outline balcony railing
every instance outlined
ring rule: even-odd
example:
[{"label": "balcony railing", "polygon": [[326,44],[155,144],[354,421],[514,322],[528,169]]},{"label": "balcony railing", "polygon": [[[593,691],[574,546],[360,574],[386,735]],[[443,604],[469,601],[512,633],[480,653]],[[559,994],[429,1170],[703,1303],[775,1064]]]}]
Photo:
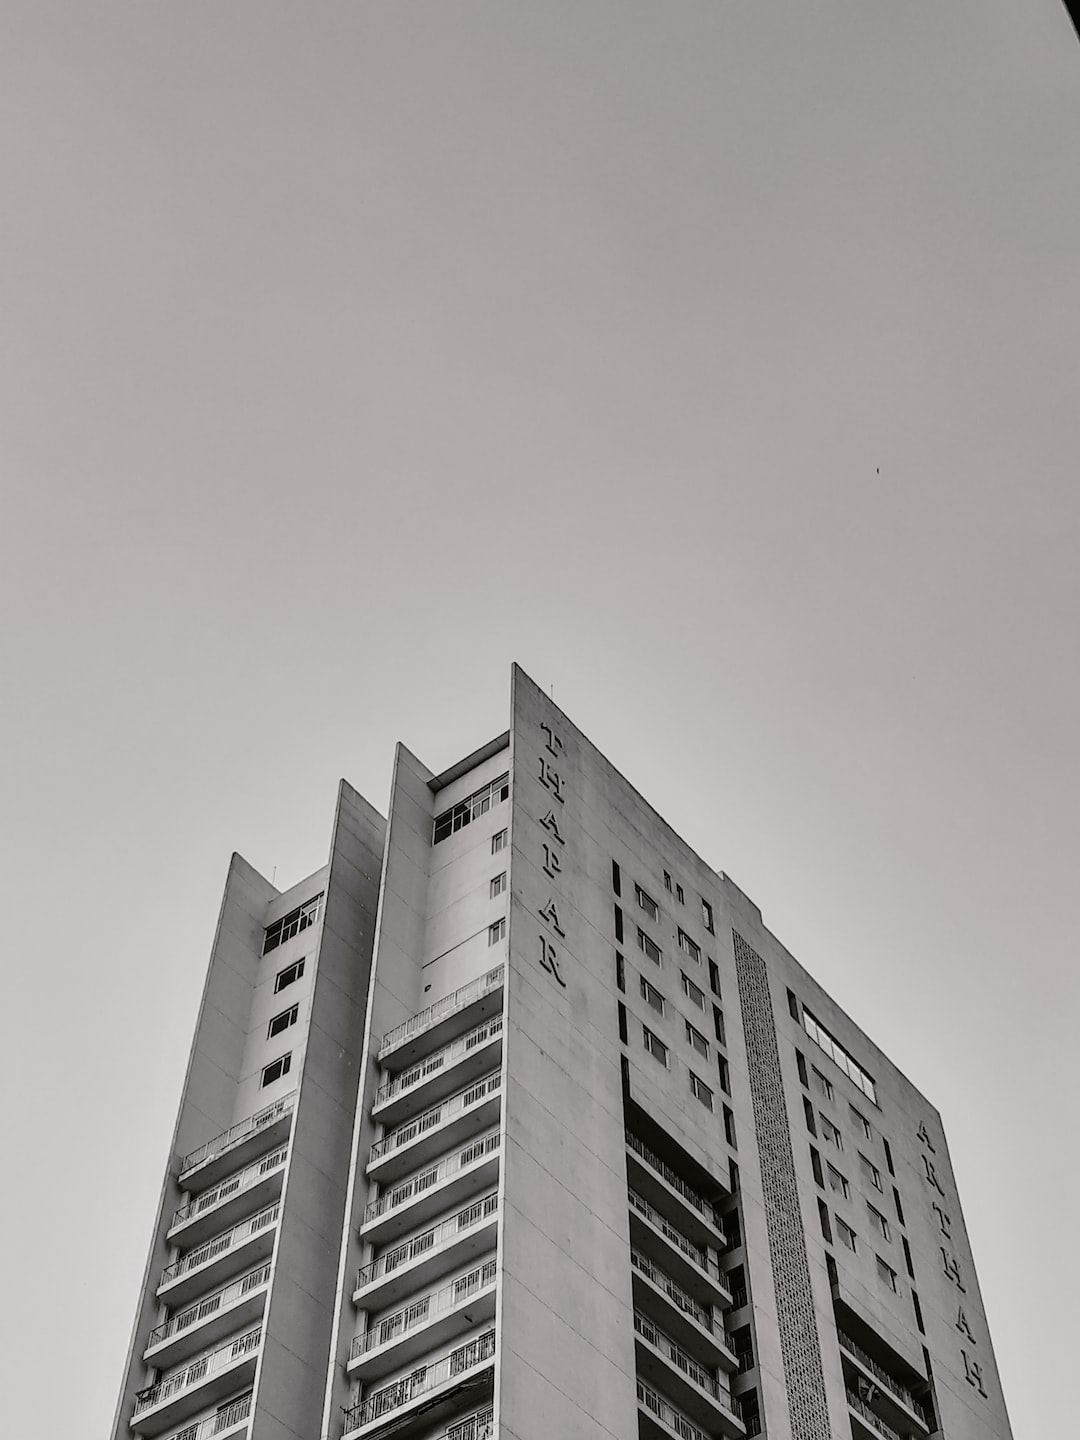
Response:
[{"label": "balcony railing", "polygon": [[203,1420],[187,1426],[169,1436],[165,1440],[208,1440],[247,1419],[250,1414],[252,1396],[250,1392]]},{"label": "balcony railing", "polygon": [[163,1269],[161,1279],[163,1285],[229,1250],[277,1221],[280,1211],[280,1201],[251,1218],[199,1246],[177,1261]]},{"label": "balcony railing", "polygon": [[253,1271],[173,1316],[150,1332],[148,1348],[155,1346],[198,1323],[228,1306],[232,1301],[242,1298],[266,1283],[270,1274],[270,1265],[266,1264]]},{"label": "balcony railing", "polygon": [[176,1209],[172,1222],[174,1226],[190,1219],[236,1194],[242,1193],[268,1174],[283,1165],[288,1153],[287,1143],[239,1173],[224,1180],[192,1201]]},{"label": "balcony railing", "polygon": [[366,1332],[354,1337],[350,1351],[351,1361],[374,1349],[398,1339],[414,1329],[457,1305],[494,1281],[496,1274],[496,1261],[490,1260],[447,1285],[387,1317]]},{"label": "balcony railing", "polygon": [[840,1346],[853,1356],[866,1368],[872,1372],[886,1390],[927,1423],[922,1407],[911,1392],[844,1332],[837,1330]]},{"label": "balcony railing", "polygon": [[487,1407],[449,1426],[444,1437],[438,1437],[438,1440],[494,1440],[493,1411],[491,1407]]},{"label": "balcony railing", "polygon": [[211,1377],[236,1361],[256,1351],[260,1343],[262,1331],[260,1326],[217,1350],[205,1355],[154,1385],[137,1392],[134,1411],[136,1417],[147,1409],[161,1404],[182,1391]]},{"label": "balcony railing", "polygon": [[496,1071],[457,1093],[405,1124],[392,1131],[381,1140],[372,1144],[369,1154],[369,1163],[374,1163],[419,1136],[448,1121],[500,1089],[501,1073]]},{"label": "balcony railing", "polygon": [[470,1229],[497,1212],[498,1194],[492,1194],[463,1209],[455,1215],[388,1252],[375,1261],[359,1270],[355,1289],[359,1290],[384,1275],[389,1274],[414,1259],[433,1250],[442,1243]]},{"label": "balcony railing", "polygon": [[654,1170],[712,1225],[716,1224],[714,1213],[712,1208],[701,1195],[633,1132],[626,1130],[626,1141],[630,1148]]},{"label": "balcony railing", "polygon": [[696,1384],[722,1403],[726,1400],[726,1392],[722,1392],[713,1375],[684,1351],[680,1346],[662,1331],[647,1317],[636,1311],[634,1315],[634,1328],[646,1340],[666,1356]]},{"label": "balcony railing", "polygon": [[370,1221],[394,1209],[445,1179],[498,1149],[500,1138],[499,1130],[494,1130],[472,1142],[461,1150],[445,1158],[436,1165],[393,1188],[387,1194],[368,1204],[365,1211],[365,1221]]},{"label": "balcony railing", "polygon": [[495,1351],[495,1331],[491,1330],[476,1339],[458,1348],[434,1364],[419,1367],[407,1377],[377,1391],[369,1398],[345,1411],[343,1434],[347,1434],[389,1414],[458,1375],[492,1358]]},{"label": "balcony railing", "polygon": [[502,1034],[504,1016],[500,1013],[426,1058],[420,1063],[387,1082],[376,1091],[373,1105],[378,1106],[399,1095],[406,1092],[435,1073],[448,1067],[462,1057],[486,1042]]},{"label": "balcony railing", "polygon": [[856,1411],[868,1425],[888,1440],[908,1440],[880,1417],[854,1392],[849,1389],[846,1393],[847,1401],[850,1407]]},{"label": "balcony railing", "polygon": [[255,1113],[198,1147],[183,1158],[180,1165],[180,1173],[184,1173],[197,1165],[218,1154],[286,1114],[291,1112],[295,1104],[297,1091],[293,1091],[282,1097],[266,1108]]},{"label": "balcony railing", "polygon": [[499,965],[413,1016],[408,1020],[383,1035],[381,1051],[394,1047],[431,1026],[439,1020],[497,988],[503,982],[505,966]]},{"label": "balcony railing", "polygon": [[672,1224],[666,1217],[635,1191],[628,1187],[628,1197],[630,1205],[647,1219],[664,1234],[667,1239],[699,1268],[715,1280],[724,1283],[722,1274],[717,1263],[710,1258],[707,1250],[695,1244]]},{"label": "balcony railing", "polygon": [[637,1398],[647,1409],[684,1440],[709,1440],[705,1433],[680,1413],[650,1387],[638,1379],[637,1383]]},{"label": "balcony railing", "polygon": [[667,1295],[678,1309],[689,1316],[705,1329],[719,1338],[730,1350],[734,1351],[732,1338],[720,1321],[713,1318],[708,1309],[687,1292],[655,1265],[650,1258],[631,1247],[631,1264]]}]

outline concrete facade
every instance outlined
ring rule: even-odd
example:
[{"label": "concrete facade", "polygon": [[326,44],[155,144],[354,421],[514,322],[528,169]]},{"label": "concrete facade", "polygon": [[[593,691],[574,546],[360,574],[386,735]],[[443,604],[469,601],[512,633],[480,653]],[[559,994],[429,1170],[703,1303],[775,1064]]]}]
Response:
[{"label": "concrete facade", "polygon": [[113,1435],[272,1440],[629,1440],[712,1440],[765,1433],[774,1440],[1008,1440],[1011,1434],[939,1114],[766,929],[759,910],[724,874],[708,867],[520,669],[514,666],[508,731],[439,775],[399,745],[386,822],[343,781],[327,866],[282,894],[237,857],[232,859]]}]

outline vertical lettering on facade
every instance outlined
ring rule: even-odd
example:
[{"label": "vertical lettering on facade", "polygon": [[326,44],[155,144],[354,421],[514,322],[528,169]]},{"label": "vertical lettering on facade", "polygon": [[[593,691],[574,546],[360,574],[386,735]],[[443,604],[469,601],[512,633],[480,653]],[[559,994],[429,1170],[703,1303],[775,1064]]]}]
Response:
[{"label": "vertical lettering on facade", "polygon": [[928,1183],[944,1198],[945,1192],[936,1174],[934,1163],[926,1155],[922,1155],[922,1159],[925,1171],[925,1177]]},{"label": "vertical lettering on facade", "polygon": [[560,961],[557,949],[544,935],[539,937],[540,951],[540,964],[543,969],[553,976],[561,987],[566,988],[566,982],[560,971]]},{"label": "vertical lettering on facade", "polygon": [[[564,778],[554,767],[550,757],[558,758],[564,749],[564,743],[551,724],[541,721],[538,726],[544,738],[544,752],[539,757],[539,781],[560,805],[565,805]],[[563,868],[558,847],[565,847],[566,841],[554,809],[550,808],[538,823],[546,837],[540,841],[542,853],[541,869],[552,880],[560,879]],[[562,973],[560,951],[548,936],[541,934],[539,938],[539,965],[563,988],[567,988],[567,982]],[[560,940],[565,942],[566,932],[560,918],[558,905],[563,902],[553,893],[537,913]]]},{"label": "vertical lettering on facade", "polygon": [[976,1345],[976,1341],[971,1329],[962,1305],[958,1307],[956,1326],[957,1330],[964,1334],[972,1345]]},{"label": "vertical lettering on facade", "polygon": [[558,851],[553,846],[549,846],[546,842],[541,842],[544,853],[543,870],[549,877],[554,879],[562,870],[561,862]]},{"label": "vertical lettering on facade", "polygon": [[984,1386],[981,1364],[968,1356],[965,1350],[961,1349],[961,1353],[965,1368],[965,1377],[968,1383],[977,1390],[980,1395],[986,1398],[987,1392]]},{"label": "vertical lettering on facade", "polygon": [[562,777],[554,768],[546,756],[539,756],[539,776],[540,782],[544,787],[552,792],[556,800],[561,804],[566,803],[562,792],[564,783]]},{"label": "vertical lettering on facade", "polygon": [[937,1216],[940,1232],[947,1238],[951,1238],[951,1219],[947,1212],[944,1211],[942,1207],[933,1201],[932,1208]]}]

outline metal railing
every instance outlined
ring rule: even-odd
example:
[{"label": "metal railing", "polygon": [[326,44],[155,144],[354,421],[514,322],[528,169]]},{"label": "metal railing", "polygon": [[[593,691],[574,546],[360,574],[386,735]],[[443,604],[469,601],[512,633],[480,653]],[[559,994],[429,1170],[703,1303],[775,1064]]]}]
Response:
[{"label": "metal railing", "polygon": [[853,1409],[873,1428],[887,1440],[911,1440],[892,1427],[872,1410],[859,1396],[849,1389],[846,1394],[848,1404]]},{"label": "metal railing", "polygon": [[625,1133],[626,1141],[630,1148],[652,1168],[696,1210],[712,1225],[716,1225],[713,1209],[702,1196],[643,1141],[628,1128]]},{"label": "metal railing", "polygon": [[495,989],[503,983],[505,965],[499,965],[426,1008],[393,1029],[384,1033],[380,1053],[399,1044],[424,1030],[441,1019]]},{"label": "metal railing", "polygon": [[383,1158],[406,1143],[446,1122],[500,1089],[501,1077],[500,1071],[495,1071],[387,1134],[383,1139],[372,1144],[369,1153],[369,1165]]},{"label": "metal railing", "polygon": [[368,1398],[345,1411],[343,1434],[362,1427],[391,1413],[455,1377],[492,1358],[495,1351],[495,1332],[494,1328],[457,1349],[433,1364],[419,1366],[407,1377],[377,1391]]},{"label": "metal railing", "polygon": [[632,1247],[631,1252],[631,1264],[655,1285],[666,1293],[678,1309],[692,1318],[702,1327],[716,1336],[734,1353],[734,1346],[732,1338],[719,1318],[714,1318],[710,1311],[656,1266],[651,1259]]},{"label": "metal railing", "polygon": [[490,1260],[468,1272],[442,1288],[423,1297],[382,1320],[375,1326],[354,1338],[350,1350],[350,1361],[374,1349],[403,1337],[417,1327],[445,1312],[495,1281],[496,1273],[496,1261]]},{"label": "metal railing", "polygon": [[221,1254],[277,1221],[280,1211],[280,1201],[238,1225],[206,1242],[163,1269],[160,1283],[164,1284],[175,1279]]},{"label": "metal railing", "polygon": [[718,1264],[712,1260],[705,1248],[697,1245],[682,1233],[660,1212],[634,1190],[628,1186],[628,1198],[630,1205],[662,1232],[667,1239],[699,1268],[726,1289],[724,1278]]},{"label": "metal railing", "polygon": [[494,1440],[493,1408],[489,1406],[456,1422],[447,1429],[444,1436],[440,1436],[437,1440]]},{"label": "metal railing", "polygon": [[292,1111],[295,1105],[297,1091],[293,1090],[264,1109],[257,1112],[236,1124],[186,1155],[181,1161],[180,1170],[182,1174],[213,1156],[218,1154],[282,1116]]},{"label": "metal railing", "polygon": [[211,1377],[237,1360],[253,1353],[259,1346],[263,1329],[259,1326],[222,1347],[198,1358],[180,1370],[136,1394],[134,1416],[171,1398],[182,1391]]},{"label": "metal railing", "polygon": [[922,1407],[908,1388],[893,1376],[842,1330],[837,1330],[840,1346],[853,1356],[865,1367],[870,1370],[888,1391],[921,1418],[925,1420]]},{"label": "metal railing", "polygon": [[634,1315],[634,1328],[646,1340],[665,1355],[696,1384],[718,1400],[722,1396],[715,1377],[705,1368],[655,1325],[653,1321],[635,1310]]},{"label": "metal railing", "polygon": [[234,1195],[244,1192],[266,1175],[282,1166],[288,1154],[288,1145],[285,1144],[237,1174],[229,1177],[191,1202],[177,1208],[173,1216],[172,1225],[177,1225],[213,1207]]},{"label": "metal railing", "polygon": [[386,1194],[368,1204],[365,1210],[365,1221],[370,1221],[397,1207],[438,1183],[498,1149],[501,1132],[493,1130],[421,1173],[411,1177],[402,1184],[394,1187]]},{"label": "metal railing", "polygon": [[247,1419],[251,1409],[252,1394],[248,1393],[207,1418],[189,1425],[165,1438],[165,1440],[208,1440]]},{"label": "metal railing", "polygon": [[680,1413],[649,1386],[637,1379],[637,1400],[683,1440],[709,1440],[705,1433]]},{"label": "metal railing", "polygon": [[268,1281],[271,1267],[265,1264],[173,1316],[150,1332],[147,1349],[152,1347],[199,1322],[229,1305],[232,1301],[243,1297],[259,1288]]},{"label": "metal railing", "polygon": [[500,1035],[503,1029],[503,1015],[499,1013],[428,1057],[418,1064],[382,1085],[376,1092],[373,1103],[376,1107],[414,1087],[433,1074],[447,1067],[483,1043]]},{"label": "metal railing", "polygon": [[498,1194],[491,1194],[463,1209],[455,1215],[388,1252],[371,1263],[359,1269],[355,1289],[361,1289],[384,1275],[389,1274],[414,1259],[433,1250],[444,1241],[451,1239],[473,1227],[497,1212]]}]

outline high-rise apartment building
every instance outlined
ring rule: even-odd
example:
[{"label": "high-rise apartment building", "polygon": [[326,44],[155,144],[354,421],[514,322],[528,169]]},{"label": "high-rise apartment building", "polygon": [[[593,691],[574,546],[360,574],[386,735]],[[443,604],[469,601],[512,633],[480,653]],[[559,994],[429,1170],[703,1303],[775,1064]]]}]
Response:
[{"label": "high-rise apartment building", "polygon": [[304,1440],[727,1440],[762,1434],[773,1440],[1003,1440],[1011,1434],[941,1121],[935,1109],[769,933],[755,904],[692,851],[539,688],[515,667],[509,731],[437,776],[399,746],[387,820],[342,782],[327,865],[283,894],[238,857],[232,859],[114,1427],[114,1438]]}]

